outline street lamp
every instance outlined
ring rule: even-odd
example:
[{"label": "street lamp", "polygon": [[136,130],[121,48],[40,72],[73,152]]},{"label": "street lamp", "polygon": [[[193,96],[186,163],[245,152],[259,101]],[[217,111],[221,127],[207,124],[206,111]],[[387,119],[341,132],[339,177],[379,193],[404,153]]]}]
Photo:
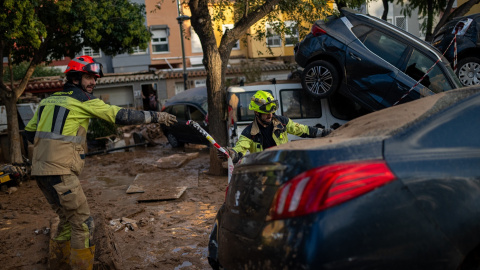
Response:
[{"label": "street lamp", "polygon": [[180,16],[176,18],[179,24],[180,29],[181,45],[182,50],[183,66],[183,74],[184,86],[184,90],[187,90],[187,81],[186,62],[184,46],[183,29],[183,22],[187,20],[190,20],[190,17],[185,15],[180,15]]}]

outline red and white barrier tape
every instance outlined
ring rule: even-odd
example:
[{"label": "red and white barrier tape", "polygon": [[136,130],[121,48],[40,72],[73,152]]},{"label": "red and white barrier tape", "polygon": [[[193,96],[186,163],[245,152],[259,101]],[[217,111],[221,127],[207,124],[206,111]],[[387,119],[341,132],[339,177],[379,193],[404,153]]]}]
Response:
[{"label": "red and white barrier tape", "polygon": [[[393,106],[397,105],[400,101],[408,95],[414,88],[420,84],[420,83],[429,73],[438,63],[441,59],[439,58],[428,70],[409,90],[397,101],[391,106]],[[456,68],[456,40],[457,32],[456,32],[454,37],[448,46],[445,51],[442,55],[446,55],[445,54],[453,43],[455,43],[454,48],[454,72]]]},{"label": "red and white barrier tape", "polygon": [[202,135],[206,137],[209,142],[213,145],[220,151],[225,154],[228,158],[228,183],[230,183],[234,167],[232,159],[229,155],[228,151],[227,151],[217,143],[209,133],[208,133],[197,123],[195,121],[189,120],[186,124],[192,126],[199,131]]}]

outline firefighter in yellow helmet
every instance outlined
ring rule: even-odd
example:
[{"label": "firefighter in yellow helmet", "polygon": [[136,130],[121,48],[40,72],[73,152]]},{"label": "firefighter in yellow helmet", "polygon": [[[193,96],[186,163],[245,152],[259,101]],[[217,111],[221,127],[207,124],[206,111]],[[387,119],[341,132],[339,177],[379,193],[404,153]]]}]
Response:
[{"label": "firefighter in yellow helmet", "polygon": [[[251,153],[259,152],[270,147],[288,143],[288,134],[290,134],[305,138],[308,137],[312,138],[327,136],[332,131],[329,129],[323,129],[304,125],[296,123],[287,117],[279,116],[274,114],[279,105],[277,100],[268,92],[260,90],[253,95],[248,109],[255,112],[255,120],[244,129],[237,142],[234,148],[227,148],[234,163],[241,159],[246,154],[247,150]],[[218,156],[223,159],[227,156],[219,152]]]},{"label": "firefighter in yellow helmet", "polygon": [[162,123],[168,126],[176,122],[176,117],[167,113],[161,112],[132,110],[106,104],[92,94],[98,78],[103,76],[102,65],[89,56],[84,55],[70,61],[65,72],[67,80],[62,91],[55,92],[49,97],[41,101],[34,116],[25,128],[27,139],[34,144],[32,163],[32,172],[39,187],[54,211],[58,214],[60,221],[57,234],[50,243],[49,264],[49,269],[92,269],[94,260],[95,247],[93,243],[94,221],[90,214],[89,206],[78,177],[83,168],[86,149],[86,135],[90,118],[100,118],[110,122],[122,125],[129,125],[147,123]]}]

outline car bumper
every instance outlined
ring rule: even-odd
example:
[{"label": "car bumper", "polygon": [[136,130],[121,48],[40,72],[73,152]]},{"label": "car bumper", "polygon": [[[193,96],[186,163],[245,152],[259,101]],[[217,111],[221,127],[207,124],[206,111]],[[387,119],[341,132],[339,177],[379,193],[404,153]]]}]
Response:
[{"label": "car bumper", "polygon": [[[463,258],[435,225],[430,223],[417,208],[408,191],[402,188],[399,180],[385,187],[389,192],[377,192],[358,198],[356,202],[347,203],[319,213],[290,219],[266,222],[258,235],[252,238],[245,237],[222,227],[222,218],[232,218],[225,206],[219,211],[216,222],[218,229],[209,239],[217,244],[215,252],[209,251],[216,256],[215,261],[226,269],[390,269],[408,269],[414,267],[437,269],[454,269]],[[383,206],[372,203],[382,201]]]},{"label": "car bumper", "polygon": [[300,66],[304,68],[308,63],[308,56],[306,56],[303,54],[304,50],[304,41],[301,42],[296,44],[294,48],[294,55],[296,63]]}]

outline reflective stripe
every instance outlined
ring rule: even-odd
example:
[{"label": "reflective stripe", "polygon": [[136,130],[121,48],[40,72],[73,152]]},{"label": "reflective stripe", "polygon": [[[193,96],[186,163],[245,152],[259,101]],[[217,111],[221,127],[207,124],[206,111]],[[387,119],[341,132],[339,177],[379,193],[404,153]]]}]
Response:
[{"label": "reflective stripe", "polygon": [[145,119],[145,123],[151,123],[152,119],[152,116],[150,111],[144,111]]},{"label": "reflective stripe", "polygon": [[80,59],[76,58],[72,60],[74,61],[81,64],[85,65],[90,64],[89,62],[78,60]]},{"label": "reflective stripe", "polygon": [[62,132],[66,116],[66,113],[67,111],[65,107],[56,106],[56,110],[58,108],[57,113],[55,117],[55,119],[53,119],[54,123],[52,128],[52,132],[56,134],[61,134]]},{"label": "reflective stripe", "polygon": [[38,129],[39,122],[41,118],[43,111],[45,107],[46,106],[41,106],[39,109],[39,111],[37,117],[37,127]]},{"label": "reflective stripe", "polygon": [[37,131],[36,133],[36,137],[44,139],[50,139],[63,141],[76,143],[79,144],[83,144],[85,141],[85,137],[81,136],[66,136],[49,132],[45,132]]}]

